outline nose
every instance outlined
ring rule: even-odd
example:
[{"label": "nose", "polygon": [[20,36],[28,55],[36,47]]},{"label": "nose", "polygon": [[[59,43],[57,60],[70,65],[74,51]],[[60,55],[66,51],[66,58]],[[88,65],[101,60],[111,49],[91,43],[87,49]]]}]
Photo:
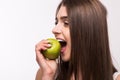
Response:
[{"label": "nose", "polygon": [[52,30],[52,32],[54,35],[62,33],[61,32],[61,27],[58,25],[56,25]]}]

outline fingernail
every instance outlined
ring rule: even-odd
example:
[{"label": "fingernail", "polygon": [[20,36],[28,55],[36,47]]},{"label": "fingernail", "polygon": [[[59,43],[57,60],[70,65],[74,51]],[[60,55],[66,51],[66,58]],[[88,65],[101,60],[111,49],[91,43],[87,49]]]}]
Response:
[{"label": "fingernail", "polygon": [[51,47],[51,44],[48,44],[49,47]]}]

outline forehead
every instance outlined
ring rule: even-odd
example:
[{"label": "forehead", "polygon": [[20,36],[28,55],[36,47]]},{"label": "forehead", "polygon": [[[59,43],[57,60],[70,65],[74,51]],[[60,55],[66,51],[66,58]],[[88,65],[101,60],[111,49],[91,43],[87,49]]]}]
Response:
[{"label": "forehead", "polygon": [[63,16],[67,16],[66,6],[65,8],[65,6],[61,6],[57,14],[57,18],[59,18]]}]

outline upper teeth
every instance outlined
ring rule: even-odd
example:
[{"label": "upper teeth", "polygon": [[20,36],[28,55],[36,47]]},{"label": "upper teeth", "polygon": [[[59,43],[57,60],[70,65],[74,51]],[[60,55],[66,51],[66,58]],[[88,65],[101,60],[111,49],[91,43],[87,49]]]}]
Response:
[{"label": "upper teeth", "polygon": [[59,39],[57,40],[60,42],[65,42],[63,40]]}]

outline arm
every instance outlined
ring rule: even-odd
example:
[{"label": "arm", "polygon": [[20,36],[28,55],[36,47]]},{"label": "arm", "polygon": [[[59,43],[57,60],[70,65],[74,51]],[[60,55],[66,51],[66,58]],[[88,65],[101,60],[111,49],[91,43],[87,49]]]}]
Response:
[{"label": "arm", "polygon": [[37,71],[37,72],[35,80],[42,80],[40,78],[42,77],[42,73],[40,69]]},{"label": "arm", "polygon": [[40,68],[37,72],[35,80],[49,80],[47,79],[52,80],[54,79],[49,79],[52,77],[47,76],[43,76],[42,71]]},{"label": "arm", "polygon": [[[43,71],[40,69],[39,68],[36,74],[35,80],[54,80],[55,76],[55,73],[52,71],[49,72],[44,75],[43,76]],[[53,74],[54,74],[54,75],[53,76]]]},{"label": "arm", "polygon": [[56,74],[52,71],[46,73],[47,74],[43,74],[44,72],[41,70],[43,69],[38,69],[37,73],[36,74],[35,80],[54,80],[55,76],[54,74]]}]

